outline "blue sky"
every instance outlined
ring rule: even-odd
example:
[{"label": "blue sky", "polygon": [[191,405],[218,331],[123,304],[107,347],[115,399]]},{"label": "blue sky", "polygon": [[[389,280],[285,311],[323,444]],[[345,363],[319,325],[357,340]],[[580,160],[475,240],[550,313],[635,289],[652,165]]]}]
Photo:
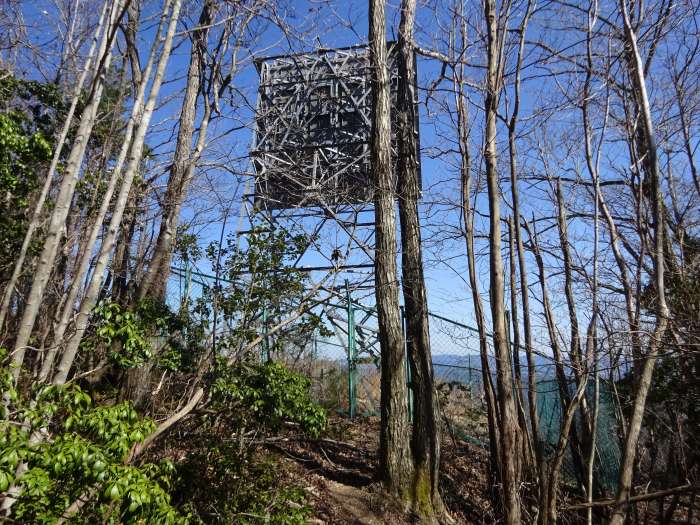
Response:
[{"label": "blue sky", "polygon": [[[288,53],[290,48],[296,51],[312,49],[316,46],[325,47],[342,47],[366,42],[367,28],[366,4],[361,2],[347,4],[339,3],[331,9],[322,9],[314,2],[294,2],[291,22],[305,29],[312,28],[314,38],[309,42],[292,41],[282,38],[279,30],[269,29],[262,37],[255,48],[264,50],[259,54],[264,56]],[[430,253],[425,253],[428,260],[426,276],[429,284],[431,309],[441,313],[460,317],[463,321],[471,318],[471,301],[461,276],[443,265],[438,266],[430,262]],[[444,161],[433,160],[427,155],[423,155],[422,164],[424,185],[427,193],[436,184],[444,179],[446,174]],[[255,71],[248,61],[248,66],[241,71],[235,80],[236,85],[250,102],[255,100],[258,79]],[[430,147],[439,141],[424,105],[421,105],[421,122],[426,124],[421,126],[421,140],[424,147]],[[225,144],[244,156],[248,147],[252,144],[252,134],[250,128],[241,130]],[[171,59],[171,77],[185,74],[188,60],[188,47],[185,42]],[[431,82],[438,68],[434,63],[421,60],[419,71],[422,85]],[[239,202],[232,202],[232,215],[227,222],[227,232],[234,233],[238,224]],[[203,239],[219,239],[219,225],[215,224],[200,233]],[[323,259],[310,252],[304,262],[307,266],[324,264]],[[393,10],[389,12],[391,19],[387,32],[389,36],[396,33],[397,13]],[[210,129],[210,136],[214,136],[231,123],[223,121]],[[238,109],[242,119],[252,121],[252,111],[246,108]],[[160,98],[167,98],[169,89],[173,92],[180,88],[179,82],[165,88]],[[161,109],[162,114],[171,114],[177,101],[173,101],[172,105]],[[223,179],[222,184],[229,184],[233,190],[238,186],[236,181]],[[332,224],[324,229],[329,236],[336,232]],[[208,271],[207,263],[201,263],[201,270]],[[358,256],[349,262],[361,262],[362,257]],[[426,230],[425,237],[430,238],[431,232]],[[313,221],[306,221],[307,226],[312,227]],[[152,121],[158,122],[157,114]],[[458,269],[462,264],[454,263]],[[371,219],[371,212],[366,216]],[[165,144],[164,149],[171,147]]]},{"label": "blue sky", "polygon": [[[445,195],[458,200],[458,185],[456,177],[456,159],[448,154],[433,159],[436,148],[451,148],[444,140],[445,118],[434,114],[435,108],[421,104],[420,109],[424,201],[423,205],[426,275],[431,310],[474,326],[471,295],[466,283],[467,279],[463,241],[459,238],[436,246],[433,240],[458,226],[459,217],[457,213],[436,212],[435,202]],[[204,245],[219,238],[225,214],[225,235],[235,234],[240,223],[241,195],[244,189],[240,175],[252,171],[245,158],[252,143],[252,105],[255,101],[258,79],[251,57],[246,49],[240,54],[241,67],[233,82],[240,95],[230,101],[238,107],[222,106],[222,116],[211,123],[209,131],[209,149],[204,164],[233,159],[237,161],[226,169],[209,166],[203,168],[215,189],[213,201],[216,206],[203,215],[196,198],[183,213],[183,222],[194,222],[193,230]],[[256,57],[309,50],[317,47],[340,47],[365,43],[367,36],[367,2],[319,2],[294,0],[284,13],[300,38],[290,38],[275,27],[269,27],[258,35],[252,48]],[[184,38],[175,48],[168,67],[167,76],[159,97],[159,107],[153,117],[148,142],[157,154],[154,169],[165,169],[174,148],[173,126],[179,112],[180,96],[189,60],[189,42]],[[39,31],[30,32],[37,42],[45,45],[55,35],[50,31],[45,31],[58,16],[51,1],[38,0],[25,4],[24,10],[28,23]],[[146,3],[143,13],[145,31],[140,32],[141,61],[145,62],[155,32],[159,3]],[[420,88],[431,86],[441,67],[434,61],[421,58],[418,65]],[[426,32],[440,31],[432,11],[420,7],[417,19]],[[187,3],[181,17],[180,31],[194,26],[198,16],[197,9],[187,9]],[[388,39],[395,38],[398,26],[398,10],[390,5],[388,9]],[[488,270],[480,263],[481,292],[487,294]],[[303,262],[308,265],[324,264],[322,259],[310,253]],[[196,267],[206,274],[212,269],[206,261],[199,261]],[[26,74],[40,77],[39,71],[30,67]],[[365,262],[359,254],[347,262]],[[83,0],[82,5],[97,4]],[[482,228],[485,224],[483,216],[480,220]],[[333,227],[327,232],[333,236]],[[201,222],[211,222],[202,227]],[[371,303],[371,296],[364,300]]]},{"label": "blue sky", "polygon": [[[426,105],[427,87],[432,86],[441,69],[436,61],[420,57],[418,64],[421,99],[420,113],[424,199],[421,208],[423,214],[426,272],[431,310],[474,326],[471,292],[466,284],[467,274],[464,241],[457,235],[460,217],[452,205],[460,199],[452,125],[441,105],[451,105],[449,92],[436,90]],[[223,102],[220,115],[209,127],[209,147],[183,218],[204,244],[219,238],[226,215],[225,235],[235,234],[239,226],[242,182],[252,170],[246,158],[252,143],[252,120],[258,80],[248,49],[239,53],[240,68],[232,83],[237,91]],[[565,71],[566,63],[536,63],[524,77],[521,134],[518,141],[522,175],[544,174],[587,177],[582,162],[583,146],[580,140],[580,113],[574,103],[581,89],[574,81],[555,81],[549,76],[552,71]],[[339,47],[364,43],[367,37],[367,3],[363,1],[326,2],[293,0],[282,12],[295,31],[286,35],[273,26],[258,32],[250,45],[255,57],[308,50],[318,47]],[[173,53],[159,101],[161,105],[154,115],[147,143],[157,150],[152,169],[165,171],[174,147],[174,125],[179,113],[180,95],[189,60],[189,42],[182,38]],[[475,181],[483,186],[478,202],[477,229],[478,272],[482,295],[487,299],[488,284],[487,231],[487,210],[484,199],[483,180],[477,179],[482,160],[479,151],[483,123],[479,108],[483,95],[476,89],[471,89],[472,135]],[[545,36],[554,47],[575,44],[580,35],[569,29],[572,24],[582,24],[583,14],[571,11],[562,20],[554,9],[534,19],[529,30],[532,40]],[[31,27],[29,38],[46,48],[61,26],[52,1],[36,0],[22,4],[26,19]],[[418,9],[418,43],[423,47],[444,46],[452,19],[443,7],[437,13],[423,2]],[[547,184],[521,184],[523,216],[552,217],[552,207]],[[465,58],[473,65],[468,72],[473,83],[480,84],[483,74],[478,36],[481,12],[477,3],[465,5],[475,11],[469,29],[470,47]],[[614,131],[602,157],[601,177],[614,179],[627,165],[626,155]],[[575,241],[576,257],[585,262],[591,257],[591,224],[573,223],[569,232]],[[144,31],[140,34],[143,61],[154,36],[153,19],[160,2],[152,2],[144,7]],[[564,319],[559,275],[552,273],[548,284],[557,315]],[[566,188],[565,198],[571,209],[587,207],[585,191]],[[179,30],[193,27],[199,12],[189,7],[184,10]],[[398,19],[395,1],[389,6],[387,35],[396,35]],[[505,133],[503,123],[499,124],[499,149],[502,159],[502,174],[507,174]],[[508,215],[509,188],[507,182],[503,186],[504,196],[502,215]],[[36,64],[28,62],[25,75],[42,78]],[[594,96],[599,104],[605,94],[599,82],[594,83]],[[542,319],[536,316],[537,338],[545,343]],[[43,58],[44,64],[56,63],[59,50]],[[311,254],[304,262],[309,265],[321,264],[322,259]],[[584,321],[590,313],[583,299],[579,314]],[[534,111],[542,111],[544,116],[535,123],[529,119]],[[556,240],[551,230],[543,234],[545,244]],[[537,54],[529,47],[526,62],[538,60]],[[204,273],[212,270],[204,260],[197,265]],[[98,5],[97,1],[77,0],[80,5]],[[672,50],[661,47],[658,54],[670,54]],[[613,270],[609,257],[602,267]],[[511,94],[508,90],[503,99],[502,110]],[[650,81],[652,98],[655,94],[653,77]],[[535,275],[530,276],[531,286],[536,289]],[[593,127],[599,128],[601,120],[598,115]],[[534,300],[535,314],[541,308]],[[611,193],[613,206],[618,196]],[[541,153],[546,152],[546,166]]]}]

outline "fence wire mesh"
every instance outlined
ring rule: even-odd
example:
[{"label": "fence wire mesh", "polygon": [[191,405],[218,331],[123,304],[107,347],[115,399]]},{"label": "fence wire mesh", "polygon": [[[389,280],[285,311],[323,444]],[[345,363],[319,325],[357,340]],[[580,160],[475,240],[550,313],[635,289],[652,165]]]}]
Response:
[{"label": "fence wire mesh", "polygon": [[[482,446],[488,446],[488,425],[485,408],[483,367],[479,350],[479,335],[475,328],[431,312],[429,319],[434,375],[440,402],[441,416],[448,430],[457,437]],[[314,396],[328,408],[353,416],[371,416],[379,414],[381,364],[378,358],[379,352],[378,344],[370,346],[371,352],[362,344],[356,342],[357,347],[353,351],[352,338],[348,339],[348,324],[346,316],[341,323],[336,316],[336,324],[341,326],[332,338],[315,338],[313,344],[318,351],[314,358],[322,365],[311,378]],[[609,384],[602,380],[599,385],[596,442],[596,458],[594,472],[600,490],[607,493],[614,492],[619,474],[620,448],[616,405]],[[562,406],[558,383],[554,378],[554,366],[552,360],[539,355],[536,361],[537,414],[539,423],[539,439],[548,457],[552,457],[560,437]],[[574,484],[581,483],[571,447],[567,447],[562,471],[564,481]],[[526,359],[524,354],[520,357],[523,389],[520,396],[526,413],[528,400]],[[356,331],[376,331],[376,316],[369,315],[356,322]],[[492,380],[495,381],[495,362],[489,338],[487,345],[489,356],[487,361]],[[584,396],[588,407],[593,407],[595,402],[594,388],[591,382]],[[579,413],[575,419],[574,432],[580,437],[584,436],[585,430]],[[570,395],[576,389],[572,381]],[[407,389],[411,381],[407,373]]]},{"label": "fence wire mesh", "polygon": [[[320,311],[333,335],[314,334],[303,349],[293,352],[277,352],[272,358],[283,360],[291,367],[309,378],[313,397],[326,408],[354,417],[379,416],[381,366],[377,318],[375,309],[353,302],[348,295],[347,301],[323,304]],[[480,343],[478,329],[434,313],[429,313],[430,340],[435,380],[443,423],[454,436],[485,447],[488,443],[488,427],[483,386],[485,377],[479,347]],[[606,493],[614,492],[618,478],[621,452],[618,417],[619,411],[609,383],[601,380],[599,385],[596,442],[595,478],[599,484],[598,489]],[[560,436],[562,413],[561,397],[552,359],[539,354],[536,358],[537,413],[539,425],[539,441],[551,459]],[[170,274],[169,303],[181,305],[202,296],[213,283],[206,275],[182,268]],[[568,446],[562,470],[564,480],[574,484],[581,483],[572,449]],[[520,357],[523,389],[520,396],[526,414],[528,400],[526,359],[524,353]],[[490,338],[487,338],[487,363],[494,383],[496,368]],[[574,420],[574,432],[579,436],[586,435],[580,412]],[[589,408],[595,405],[594,387],[590,383],[584,397]],[[261,359],[267,359],[265,345],[260,344]],[[406,370],[408,394],[411,374]],[[569,394],[573,395],[576,386],[572,381]]]},{"label": "fence wire mesh", "polygon": [[[594,464],[594,479],[599,484],[598,488],[608,493],[613,492],[617,486],[621,456],[616,409],[611,387],[607,381],[600,381],[597,398],[598,408],[597,423],[595,436],[596,460]],[[540,438],[543,443],[548,456],[552,457],[560,435],[562,412],[561,398],[558,381],[554,380],[537,381],[537,411],[540,429]],[[568,448],[562,469],[565,477],[570,482],[578,482],[572,448]],[[583,419],[578,411],[574,420],[574,431],[580,438],[591,434],[586,430]],[[589,383],[584,396],[586,404],[592,410],[596,403],[595,386]],[[576,385],[572,382],[569,386],[569,394],[573,395]]]}]

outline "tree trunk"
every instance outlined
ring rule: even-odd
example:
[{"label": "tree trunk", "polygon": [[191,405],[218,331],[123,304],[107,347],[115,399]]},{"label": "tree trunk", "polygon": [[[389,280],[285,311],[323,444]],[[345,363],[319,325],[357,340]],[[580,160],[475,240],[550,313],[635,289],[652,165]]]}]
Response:
[{"label": "tree trunk", "polygon": [[534,452],[529,432],[522,395],[524,391],[520,358],[520,352],[521,348],[518,309],[516,277],[515,249],[514,240],[514,220],[510,216],[508,221],[509,233],[508,237],[509,245],[510,300],[513,332],[512,353],[512,359],[515,376],[515,390],[519,424],[522,437],[523,469],[527,471],[526,475],[532,480],[537,480]]},{"label": "tree trunk", "polygon": [[[216,6],[214,0],[205,0],[197,26],[192,35],[191,53],[185,93],[180,116],[176,147],[163,205],[160,227],[152,260],[149,268],[139,288],[138,296],[140,300],[148,295],[158,301],[164,302],[173,248],[182,204],[194,172],[194,165],[198,159],[200,151],[193,151],[193,138],[197,104],[205,63],[208,36]],[[206,132],[206,125],[204,119],[199,131],[199,142],[203,142]]]},{"label": "tree trunk", "polygon": [[406,360],[399,305],[399,287],[396,262],[397,252],[395,205],[395,179],[392,168],[391,147],[390,93],[385,21],[385,0],[370,0],[369,13],[369,34],[372,77],[372,107],[371,162],[374,179],[375,232],[375,289],[381,351],[381,418],[379,464],[379,476],[387,491],[408,507],[412,499],[412,466],[406,378]]},{"label": "tree trunk", "polygon": [[130,279],[129,271],[131,259],[131,248],[137,221],[139,217],[141,204],[143,197],[143,187],[135,185],[132,189],[129,198],[129,205],[125,211],[125,215],[120,233],[117,240],[113,261],[110,270],[108,280],[112,280],[110,300],[128,308],[132,302],[133,294],[128,289],[134,284]]},{"label": "tree trunk", "polygon": [[[529,456],[535,464],[528,475],[535,485],[536,491],[535,497],[540,499],[544,492],[539,482],[546,477],[546,464],[540,440],[537,410],[537,378],[533,350],[527,271],[522,237],[519,198],[516,133],[521,103],[521,78],[524,56],[526,32],[534,6],[532,1],[528,1],[526,12],[520,25],[517,59],[513,89],[513,108],[508,124],[508,143],[511,197],[513,209],[512,226],[510,233],[511,273],[515,273],[515,262],[513,258],[513,249],[517,251],[517,270],[519,274],[525,350],[528,373],[528,412],[530,423],[530,433],[521,420],[521,427],[526,438],[529,434]],[[514,336],[516,347],[513,351],[514,359],[519,354],[520,346],[519,327],[515,278],[512,274],[511,286],[513,295],[512,301]],[[515,376],[519,393],[519,408],[524,402],[522,395],[522,382],[519,376]],[[541,501],[539,507],[544,508]]]},{"label": "tree trunk", "polygon": [[580,381],[577,385],[577,391],[562,413],[562,421],[560,427],[559,438],[554,457],[550,464],[549,477],[546,487],[547,491],[547,507],[539,510],[546,512],[546,519],[540,522],[549,525],[556,525],[557,519],[557,512],[558,492],[561,468],[569,440],[569,435],[571,431],[576,411],[580,402],[584,396],[587,382],[587,375],[582,375]]},{"label": "tree trunk", "polygon": [[501,446],[500,452],[501,468],[502,498],[506,525],[520,524],[521,519],[519,489],[520,491],[520,438],[518,430],[517,413],[513,389],[513,380],[506,334],[504,299],[504,271],[501,250],[500,202],[501,196],[498,179],[497,162],[497,118],[499,94],[502,80],[501,40],[499,36],[498,17],[495,0],[485,0],[484,11],[488,31],[487,46],[487,80],[485,102],[486,119],[484,152],[489,205],[490,301],[493,329],[493,344],[496,357],[497,377],[497,392],[500,416]]},{"label": "tree trunk", "polygon": [[[578,317],[573,288],[573,269],[570,252],[567,215],[560,178],[556,181],[557,221],[560,245],[564,265],[565,291],[569,316],[571,339],[570,343],[569,356],[576,383],[580,383],[582,374],[584,374],[580,340],[581,339],[578,321]],[[574,423],[571,432],[571,443],[574,466],[580,486],[585,486],[585,451],[590,447],[590,437],[591,417],[585,395],[579,404],[581,415],[581,428],[577,429]],[[568,381],[566,387],[568,393]]]},{"label": "tree trunk", "polygon": [[628,427],[620,470],[619,484],[616,502],[610,522],[611,525],[623,525],[626,514],[626,501],[630,495],[636,450],[648,394],[656,361],[668,323],[669,313],[665,295],[664,238],[663,201],[660,192],[660,178],[656,142],[642,61],[637,44],[637,39],[630,20],[626,0],[620,0],[620,8],[624,25],[625,42],[629,56],[628,67],[634,94],[641,112],[642,132],[646,150],[648,171],[651,185],[651,204],[654,227],[653,263],[655,291],[657,295],[656,306],[656,324],[638,381],[633,408]]},{"label": "tree trunk", "polygon": [[418,143],[415,57],[413,47],[413,31],[416,7],[416,0],[402,0],[398,45],[398,68],[399,72],[397,128],[399,205],[402,251],[402,285],[406,317],[406,341],[410,366],[413,397],[413,423],[411,444],[413,460],[412,506],[414,511],[427,522],[444,509],[438,490],[440,442],[439,435],[439,409],[434,384],[433,369],[430,344],[428,308],[423,269],[422,249],[418,200],[420,196]]}]

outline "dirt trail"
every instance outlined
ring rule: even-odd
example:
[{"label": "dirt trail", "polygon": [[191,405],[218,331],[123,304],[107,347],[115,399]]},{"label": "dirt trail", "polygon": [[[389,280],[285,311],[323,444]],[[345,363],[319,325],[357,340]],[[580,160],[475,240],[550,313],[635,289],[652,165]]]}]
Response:
[{"label": "dirt trail", "polygon": [[[377,496],[364,490],[330,480],[325,480],[327,504],[333,507],[336,515],[342,519],[344,523],[356,525],[381,525],[386,523],[384,514],[377,506]],[[315,525],[329,525],[334,522],[328,515],[325,520],[320,517],[309,519],[309,523]]]},{"label": "dirt trail", "polygon": [[[351,422],[346,419],[333,419],[326,439],[314,439],[292,438],[277,442],[269,447],[282,457],[289,475],[306,489],[309,504],[314,508],[314,514],[308,522],[315,525],[403,525],[413,521],[391,506],[374,479],[378,439],[378,420],[358,418]],[[443,436],[441,490],[446,507],[458,525],[493,523],[493,510],[487,492],[487,458],[484,450],[464,442],[455,442],[447,436]]]}]

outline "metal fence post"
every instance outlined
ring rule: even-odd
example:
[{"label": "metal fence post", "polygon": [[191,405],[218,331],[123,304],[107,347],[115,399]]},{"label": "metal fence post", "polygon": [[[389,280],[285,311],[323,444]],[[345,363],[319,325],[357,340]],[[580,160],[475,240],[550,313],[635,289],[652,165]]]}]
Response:
[{"label": "metal fence post", "polygon": [[468,362],[468,383],[471,390],[472,387],[472,377],[471,358],[471,354],[467,354]]},{"label": "metal fence post", "polygon": [[348,329],[348,346],[347,350],[348,356],[348,409],[349,417],[353,419],[356,409],[356,351],[355,328],[354,310],[350,292],[348,280],[345,281],[346,289]]}]

